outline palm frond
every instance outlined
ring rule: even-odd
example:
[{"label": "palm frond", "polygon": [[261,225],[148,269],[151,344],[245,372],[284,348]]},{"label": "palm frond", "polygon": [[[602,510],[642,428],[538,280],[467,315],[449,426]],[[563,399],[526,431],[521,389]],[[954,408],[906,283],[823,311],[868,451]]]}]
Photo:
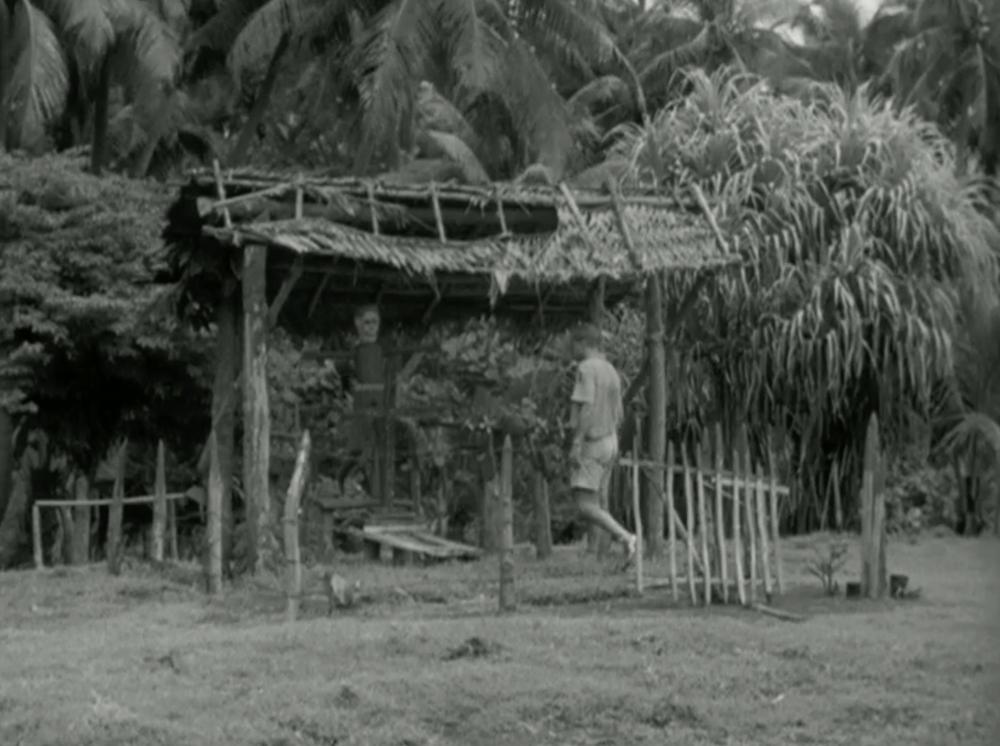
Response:
[{"label": "palm frond", "polygon": [[358,153],[357,167],[363,170],[367,169],[377,148],[386,146],[395,147],[397,133],[405,113],[412,110],[416,81],[420,80],[438,37],[437,16],[435,12],[436,0],[396,0],[375,17],[356,62],[360,75],[360,93],[362,101],[364,142]]},{"label": "palm frond", "polygon": [[28,0],[18,0],[14,6],[9,39],[10,47],[0,53],[9,54],[7,68],[10,76],[3,88],[6,92],[6,99],[0,102],[0,110],[8,119],[8,138],[13,147],[33,148],[44,138],[45,127],[62,115],[69,90],[68,62],[51,21]]},{"label": "palm frond", "polygon": [[506,21],[503,11],[495,0],[447,0],[440,5],[441,26],[451,62],[451,66],[456,75],[459,85],[468,95],[488,90],[496,80],[504,49],[503,38],[496,33],[496,29],[504,27]]},{"label": "palm frond", "polygon": [[228,53],[243,28],[256,11],[271,0],[219,0],[217,12],[203,25],[187,38],[185,45],[185,50],[195,50],[201,48],[208,48],[221,52]]},{"label": "palm frond", "polygon": [[125,0],[106,0],[109,4],[109,15],[118,40],[112,59],[116,79],[123,81],[141,116],[145,116],[147,122],[151,122],[158,117],[162,96],[172,94],[180,69],[182,54],[178,38],[172,28],[149,7],[141,3],[132,3]]},{"label": "palm frond", "polygon": [[239,80],[245,70],[258,69],[267,64],[282,38],[292,35],[302,29],[303,13],[303,0],[269,0],[265,4],[256,10],[245,23],[234,40],[228,55],[228,66],[234,77]]},{"label": "palm frond", "polygon": [[102,0],[35,0],[35,5],[52,19],[59,34],[66,42],[72,56],[87,77],[94,75],[114,41],[114,31],[106,10],[106,3]]},{"label": "palm frond", "polygon": [[431,156],[442,156],[454,162],[460,166],[466,180],[472,184],[489,184],[490,178],[482,164],[470,147],[462,139],[451,133],[428,130],[423,134],[431,143],[433,147],[426,148]]}]

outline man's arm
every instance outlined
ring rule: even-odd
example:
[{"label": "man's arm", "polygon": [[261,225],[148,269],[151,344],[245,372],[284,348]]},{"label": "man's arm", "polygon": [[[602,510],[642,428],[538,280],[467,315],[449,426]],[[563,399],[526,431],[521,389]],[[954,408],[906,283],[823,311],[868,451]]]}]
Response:
[{"label": "man's arm", "polygon": [[592,409],[595,396],[595,383],[592,372],[586,366],[580,366],[577,370],[576,380],[571,399],[571,416],[572,444],[571,453],[578,453],[585,438],[590,422]]}]

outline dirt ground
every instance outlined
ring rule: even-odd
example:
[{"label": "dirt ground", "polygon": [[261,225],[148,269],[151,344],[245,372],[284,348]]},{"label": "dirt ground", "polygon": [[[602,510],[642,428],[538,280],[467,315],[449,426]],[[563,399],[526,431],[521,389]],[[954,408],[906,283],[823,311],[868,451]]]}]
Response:
[{"label": "dirt ground", "polygon": [[[824,598],[817,580],[805,573],[805,561],[827,536],[785,541],[787,592],[775,605],[806,613],[808,620],[794,624],[733,607],[702,609],[672,603],[669,590],[657,590],[640,599],[629,595],[629,578],[567,546],[545,564],[525,557],[518,561],[519,612],[496,616],[496,560],[425,568],[381,566],[343,559],[339,571],[362,582],[366,598],[360,607],[328,619],[321,596],[310,597],[300,622],[284,624],[279,586],[266,581],[229,589],[222,599],[205,600],[197,568],[134,566],[119,578],[109,578],[102,567],[0,574],[0,744],[15,746],[170,744],[229,746],[411,746],[437,744],[615,744],[881,744],[998,744],[1000,735],[1000,541],[928,537],[890,544],[890,571],[907,573],[920,599],[877,603]],[[855,554],[840,579],[858,572]],[[320,593],[315,571],[308,577],[312,593]]]}]

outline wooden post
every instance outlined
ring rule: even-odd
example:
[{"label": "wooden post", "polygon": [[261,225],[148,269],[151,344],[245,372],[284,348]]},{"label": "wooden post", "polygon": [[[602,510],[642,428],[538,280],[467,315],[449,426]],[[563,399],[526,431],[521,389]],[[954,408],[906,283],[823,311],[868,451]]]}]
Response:
[{"label": "wooden post", "polygon": [[262,570],[267,539],[270,530],[271,512],[269,488],[270,456],[270,418],[267,383],[266,286],[267,248],[263,246],[250,244],[244,248],[242,283],[244,329],[243,374],[243,455],[244,487],[247,510],[248,548],[253,572]]},{"label": "wooden post", "polygon": [[163,440],[158,440],[154,494],[152,536],[152,557],[155,562],[164,562],[165,525],[166,519],[166,488],[165,465],[165,448]]},{"label": "wooden post", "polygon": [[44,569],[43,547],[42,543],[41,526],[40,509],[37,503],[32,505],[32,528],[33,550],[35,569]]},{"label": "wooden post", "polygon": [[410,499],[414,512],[420,520],[423,518],[423,510],[420,465],[419,459],[415,455],[410,456],[409,463]]},{"label": "wooden post", "polygon": [[691,602],[694,606],[697,602],[696,583],[694,573],[695,543],[694,502],[690,466],[685,442],[681,441],[679,445],[681,450],[686,512],[686,537],[685,541],[686,547],[688,584]]},{"label": "wooden post", "polygon": [[668,526],[668,542],[670,582],[672,601],[677,604],[679,597],[679,592],[677,580],[676,533],[676,516],[674,504],[674,479],[673,469],[675,461],[674,445],[673,441],[668,441],[665,474],[666,495],[665,495]]},{"label": "wooden post", "polygon": [[[654,463],[662,463],[666,454],[666,357],[664,341],[662,291],[660,275],[653,273],[646,277],[646,341],[649,351],[649,438],[648,457]],[[649,486],[646,497],[646,531],[649,542],[649,554],[655,557],[662,553],[664,508],[662,503],[663,485],[663,472],[658,469],[652,472],[657,481]]]},{"label": "wooden post", "polygon": [[756,506],[757,530],[760,540],[760,552],[765,598],[769,603],[773,593],[773,589],[770,565],[770,550],[768,538],[767,504],[764,480],[760,468],[756,472]]},{"label": "wooden post", "polygon": [[705,448],[707,441],[700,443],[695,452],[697,499],[697,510],[699,518],[700,541],[703,570],[704,602],[706,606],[711,605],[711,564],[709,550],[709,538],[711,530],[709,525],[708,514],[705,492],[703,467],[707,465],[709,460],[705,454]]},{"label": "wooden post", "polygon": [[778,594],[784,594],[784,587],[783,563],[780,542],[779,502],[777,483],[777,469],[772,434],[768,429],[766,444],[769,476],[769,499],[770,505],[771,539],[773,548]]},{"label": "wooden post", "polygon": [[232,493],[235,440],[236,398],[234,394],[235,382],[239,374],[239,309],[240,299],[235,282],[228,281],[223,284],[222,294],[216,313],[215,368],[212,395],[212,409],[213,415],[211,431],[215,433],[222,490],[221,522],[223,568],[229,567],[232,558],[233,528]]},{"label": "wooden post", "polygon": [[[643,559],[643,530],[641,504],[640,469],[639,459],[640,455],[638,437],[633,440],[632,459],[632,507],[634,515],[636,542],[636,586],[638,594],[642,594],[644,590]],[[639,432],[637,423],[637,434]]]},{"label": "wooden post", "polygon": [[861,584],[861,593],[863,597],[878,599],[884,596],[888,584],[885,552],[886,538],[884,494],[880,488],[881,452],[877,415],[873,414],[870,418],[866,434],[861,495],[861,518],[862,532],[861,555],[862,561]]},{"label": "wooden post", "polygon": [[210,438],[210,452],[206,515],[206,538],[207,552],[205,558],[205,568],[207,592],[214,595],[222,591],[222,523],[221,519],[222,505],[222,481],[216,433],[213,428]]},{"label": "wooden post", "polygon": [[724,449],[721,425],[717,422],[714,427],[714,459],[715,481],[715,522],[718,562],[720,573],[721,597],[724,604],[729,604],[728,577],[728,560],[726,548],[722,476],[724,469]]},{"label": "wooden post", "polygon": [[744,432],[741,442],[743,449],[743,461],[745,484],[744,500],[745,514],[748,542],[749,587],[748,598],[751,605],[755,605],[757,598],[757,541],[755,525],[756,521],[755,511],[756,493],[753,481],[753,468],[747,440]]},{"label": "wooden post", "polygon": [[536,557],[540,559],[548,559],[552,554],[552,543],[551,518],[549,496],[549,485],[544,473],[540,468],[536,468],[534,475],[534,497],[535,535]]},{"label": "wooden post", "polygon": [[[84,505],[73,508],[73,535],[71,541],[71,562],[75,565],[85,564],[89,561],[90,553],[91,507]],[[78,473],[74,481],[74,496],[77,501],[86,501],[89,496],[89,481],[83,473]]]},{"label": "wooden post", "polygon": [[741,519],[742,509],[740,493],[740,489],[742,474],[742,459],[737,445],[732,448],[733,486],[732,523],[734,568],[736,579],[736,586],[739,603],[745,606],[747,602],[744,584],[743,547],[741,532]]},{"label": "wooden post", "polygon": [[310,431],[305,430],[302,435],[293,473],[285,499],[283,524],[285,564],[286,619],[292,623],[296,620],[300,604],[302,579],[301,574],[301,561],[299,541],[299,516],[301,500],[307,479],[311,447]]},{"label": "wooden post", "polygon": [[834,530],[839,531],[843,530],[843,517],[842,500],[840,486],[839,460],[835,457],[831,466],[831,473],[830,478],[833,490],[834,508]]},{"label": "wooden post", "polygon": [[179,558],[178,533],[177,524],[177,510],[175,501],[169,501],[167,504],[167,538],[168,536],[167,548],[169,552],[168,556],[172,561],[177,562]]},{"label": "wooden post", "polygon": [[511,611],[515,609],[517,604],[514,583],[513,524],[513,501],[512,490],[513,468],[513,453],[511,439],[508,434],[504,440],[501,459],[499,501],[500,526],[499,539],[499,607],[501,612]]},{"label": "wooden post", "polygon": [[109,572],[114,575],[119,574],[121,567],[122,539],[123,498],[124,498],[128,440],[125,438],[118,450],[116,460],[116,469],[112,495],[112,502],[109,508],[109,514],[106,544],[106,555]]}]

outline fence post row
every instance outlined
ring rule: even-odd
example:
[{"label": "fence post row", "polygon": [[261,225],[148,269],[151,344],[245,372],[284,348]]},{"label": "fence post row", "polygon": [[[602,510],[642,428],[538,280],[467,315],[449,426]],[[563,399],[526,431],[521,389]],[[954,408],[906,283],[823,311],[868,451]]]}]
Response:
[{"label": "fence post row", "polygon": [[[780,498],[789,494],[789,488],[778,483],[771,439],[768,434],[766,463],[753,464],[745,431],[737,433],[727,459],[721,426],[715,425],[710,438],[704,438],[692,452],[693,461],[684,443],[668,442],[666,462],[643,460],[637,447],[619,465],[631,469],[633,486],[637,486],[639,472],[666,471],[665,490],[670,578],[662,581],[645,577],[646,588],[669,584],[675,602],[678,598],[679,583],[686,582],[692,605],[701,599],[707,606],[715,599],[727,604],[732,596],[742,605],[756,605],[759,595],[769,600],[773,593],[785,591],[779,525]],[[679,578],[676,557],[678,539],[684,542],[687,578]],[[678,476],[682,484],[684,520],[677,513],[674,485]],[[731,570],[736,590],[730,587]]]}]

